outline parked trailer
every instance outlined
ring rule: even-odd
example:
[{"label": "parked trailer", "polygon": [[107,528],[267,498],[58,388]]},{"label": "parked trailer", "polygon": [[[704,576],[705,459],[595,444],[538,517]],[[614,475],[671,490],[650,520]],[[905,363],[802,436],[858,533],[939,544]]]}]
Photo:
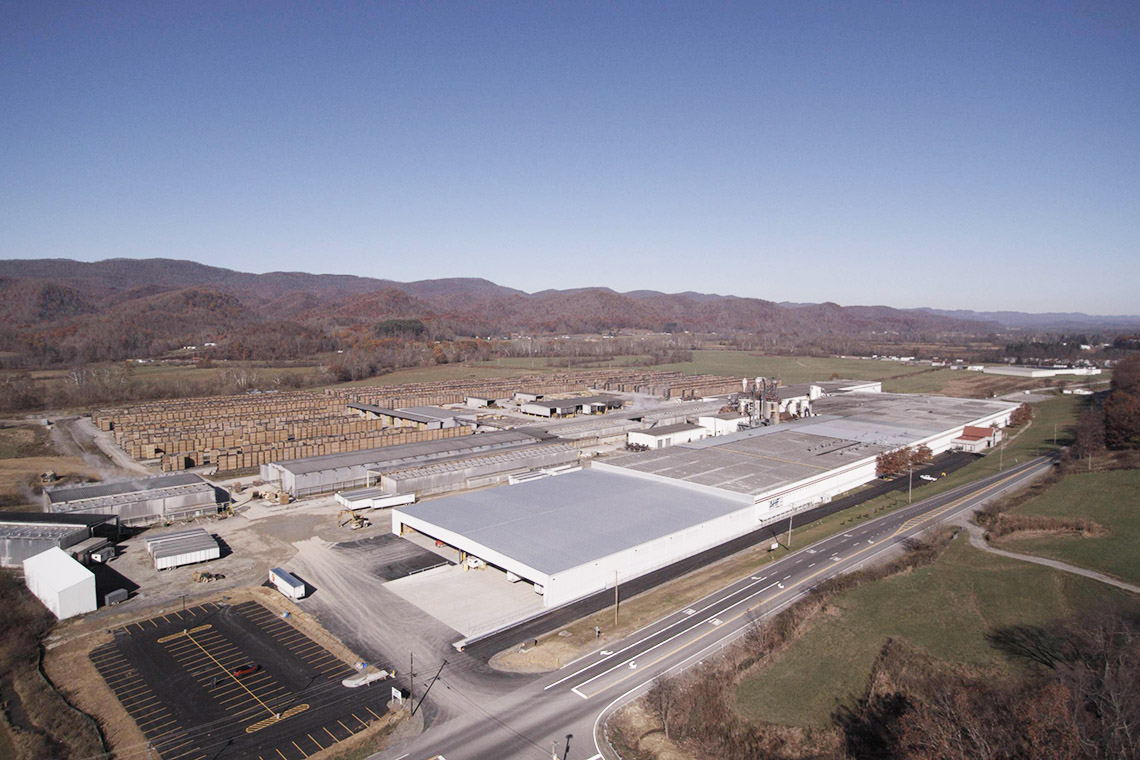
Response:
[{"label": "parked trailer", "polygon": [[337,492],[334,498],[340,504],[350,509],[381,509],[408,505],[417,501],[414,493],[393,495],[387,495],[378,486],[357,490]]},{"label": "parked trailer", "polygon": [[202,528],[193,528],[146,538],[146,549],[152,556],[155,570],[163,570],[220,558],[220,547],[216,539]]},{"label": "parked trailer", "polygon": [[269,571],[269,582],[285,596],[295,600],[304,598],[306,591],[306,587],[303,581],[300,580],[290,573],[280,568],[274,568]]}]

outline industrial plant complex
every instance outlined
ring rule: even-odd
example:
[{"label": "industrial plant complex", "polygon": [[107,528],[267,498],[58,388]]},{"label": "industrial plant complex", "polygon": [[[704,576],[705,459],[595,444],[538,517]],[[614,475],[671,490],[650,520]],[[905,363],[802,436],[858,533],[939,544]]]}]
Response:
[{"label": "industrial plant complex", "polygon": [[[531,647],[556,628],[608,606],[628,589],[637,594],[738,551],[771,548],[771,538],[864,498],[851,492],[880,478],[880,463],[908,448],[939,458],[930,466],[952,470],[1000,443],[1018,403],[884,392],[880,381],[830,380],[789,385],[770,378],[729,378],[620,368],[539,375],[181,400],[99,411],[79,423],[126,476],[95,483],[42,479],[42,510],[0,514],[0,564],[22,570],[28,590],[58,619],[85,617],[103,631],[90,662],[160,756],[180,757],[203,745],[151,724],[147,706],[160,701],[211,720],[228,721],[227,700],[241,700],[245,716],[222,738],[247,756],[302,758],[366,729],[364,717],[340,706],[367,704],[370,717],[379,720],[401,689],[360,690],[351,700],[339,691],[391,678],[399,652],[385,650],[394,634],[404,647],[423,636],[468,655],[527,629]],[[368,656],[345,653],[345,639],[369,639]],[[145,701],[117,673],[139,673]],[[202,693],[176,686],[193,673]],[[161,726],[183,725],[172,710]],[[867,490],[899,487],[896,480]]]},{"label": "industrial plant complex", "polygon": [[[179,402],[178,415],[151,406],[96,414],[95,422],[137,457],[167,465],[195,459],[248,461],[244,455],[203,446],[267,446],[271,452],[288,429],[290,451],[333,450],[260,462],[255,486],[278,504],[335,495],[343,525],[366,526],[365,510],[387,510],[394,535],[417,539],[465,567],[491,568],[488,578],[530,586],[546,608],[556,607],[670,565],[821,504],[875,479],[877,456],[902,447],[927,447],[934,455],[951,450],[981,452],[997,443],[1015,405],[1007,402],[882,393],[879,381],[833,380],[787,386],[764,378],[738,379],[604,371],[579,382],[574,375],[418,385],[320,394],[283,394],[225,402],[218,411],[207,400]],[[232,509],[233,495],[196,472],[174,472],[122,481],[44,488],[44,518],[17,517],[1,525],[5,565],[16,565],[50,548],[73,561],[92,558],[69,548],[95,540],[94,529],[109,522],[117,529],[182,523]],[[147,536],[146,549],[157,570],[218,559],[219,543],[201,527]],[[341,429],[344,444],[373,439],[387,445],[358,448],[297,437],[303,428],[317,435]],[[197,452],[169,453],[206,429],[214,438],[195,443]]]},{"label": "industrial plant complex", "polygon": [[[927,446],[935,455],[955,447],[965,428],[1005,427],[1016,405],[1005,402],[845,391],[824,397],[822,387],[810,415],[797,421],[745,429],[734,433],[691,440],[658,450],[625,454],[592,462],[589,470],[519,484],[503,489],[458,495],[393,510],[393,532],[418,532],[509,573],[510,578],[530,582],[548,607],[561,605],[683,559],[811,507],[875,479],[877,455],[902,446]],[[669,435],[688,432],[671,425]]]}]

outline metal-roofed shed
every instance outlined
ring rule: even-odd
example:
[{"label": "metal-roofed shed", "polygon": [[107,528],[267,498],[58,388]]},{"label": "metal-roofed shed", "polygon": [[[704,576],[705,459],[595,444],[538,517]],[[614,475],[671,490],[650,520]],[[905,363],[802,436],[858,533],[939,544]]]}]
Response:
[{"label": "metal-roofed shed", "polygon": [[218,504],[225,499],[224,493],[198,475],[191,473],[176,473],[149,477],[85,485],[44,488],[45,511],[56,513],[83,512],[117,516],[123,525],[136,525],[194,517],[217,511]]},{"label": "metal-roofed shed", "polygon": [[381,473],[396,469],[403,469],[415,463],[424,463],[450,457],[469,455],[481,452],[520,447],[536,443],[537,439],[534,435],[513,431],[494,431],[436,440],[391,446],[349,453],[326,455],[271,463],[261,467],[261,478],[266,481],[279,483],[282,489],[296,497],[332,491],[367,487],[377,481]]}]

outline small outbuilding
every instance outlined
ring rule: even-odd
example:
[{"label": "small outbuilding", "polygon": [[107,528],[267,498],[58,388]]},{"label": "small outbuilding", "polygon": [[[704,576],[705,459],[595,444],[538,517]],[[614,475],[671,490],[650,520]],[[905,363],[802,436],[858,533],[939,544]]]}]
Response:
[{"label": "small outbuilding", "polygon": [[93,611],[97,608],[96,587],[95,577],[93,573],[58,547],[54,547],[23,561],[25,582],[30,591],[60,620]]},{"label": "small outbuilding", "polygon": [[703,439],[709,436],[709,432],[704,426],[685,423],[680,423],[671,425],[660,426],[643,430],[628,432],[628,442],[632,445],[643,446],[649,449],[659,449]]},{"label": "small outbuilding", "polygon": [[739,430],[741,425],[746,424],[749,420],[748,416],[738,412],[727,412],[711,415],[701,416],[697,419],[701,426],[706,428],[711,436],[716,436],[735,433]]}]

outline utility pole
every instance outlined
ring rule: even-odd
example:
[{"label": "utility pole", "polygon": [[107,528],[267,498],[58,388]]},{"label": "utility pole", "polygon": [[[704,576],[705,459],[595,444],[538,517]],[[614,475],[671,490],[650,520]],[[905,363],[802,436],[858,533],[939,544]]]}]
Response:
[{"label": "utility pole", "polygon": [[614,594],[614,625],[616,630],[618,625],[619,605],[618,571],[615,569],[614,573],[615,577]]},{"label": "utility pole", "polygon": [[913,465],[908,464],[908,504],[912,504],[913,480]]},{"label": "utility pole", "polygon": [[792,536],[792,532],[794,513],[789,516],[789,526],[788,531],[787,546],[789,551],[791,550]]},{"label": "utility pole", "polygon": [[1055,423],[1054,426],[1053,444],[1055,448],[1057,444],[1057,423]]},{"label": "utility pole", "polygon": [[1003,461],[1004,449],[1005,447],[1003,443],[999,450],[999,472],[1003,470]]},{"label": "utility pole", "polygon": [[409,713],[412,714],[412,706],[414,702],[414,651],[410,651],[409,685],[409,698],[408,702],[409,706]]}]

